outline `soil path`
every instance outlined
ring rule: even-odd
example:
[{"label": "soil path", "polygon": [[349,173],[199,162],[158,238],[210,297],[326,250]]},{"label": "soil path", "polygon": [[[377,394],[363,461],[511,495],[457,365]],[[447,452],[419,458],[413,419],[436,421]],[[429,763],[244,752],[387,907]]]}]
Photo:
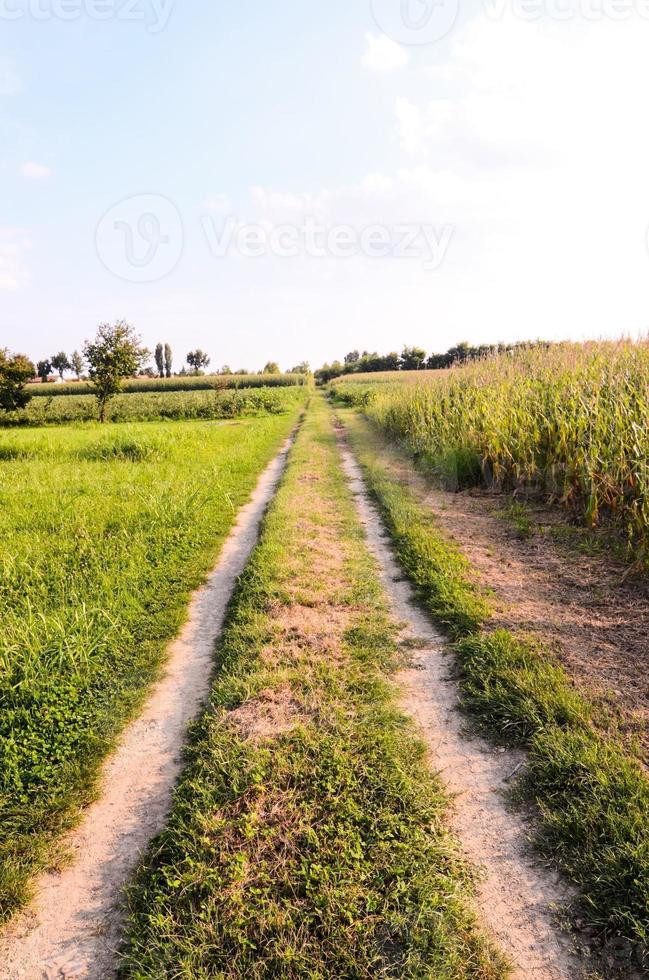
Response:
[{"label": "soil path", "polygon": [[523,820],[509,809],[502,795],[511,776],[525,758],[520,752],[496,750],[481,739],[467,738],[463,733],[463,719],[457,710],[458,688],[450,678],[444,640],[427,615],[415,603],[413,590],[404,577],[390,546],[379,513],[370,498],[359,467],[349,449],[341,439],[344,467],[354,493],[371,552],[379,562],[382,580],[397,620],[404,625],[403,639],[415,639],[421,646],[414,655],[414,667],[399,674],[403,707],[416,720],[429,747],[433,765],[456,800],[451,816],[452,826],[469,861],[485,871],[477,893],[481,919],[515,967],[512,976],[518,980],[575,980],[585,971],[581,962],[571,951],[571,939],[554,924],[553,906],[565,904],[573,894],[560,877],[541,867],[532,859]]},{"label": "soil path", "polygon": [[204,586],[193,595],[185,627],[170,648],[164,675],[154,687],[141,715],[128,727],[103,772],[103,795],[88,809],[79,828],[66,841],[74,858],[62,871],[43,874],[37,882],[35,901],[0,935],[0,976],[3,980],[81,978],[105,980],[115,975],[123,914],[120,906],[121,890],[150,840],[164,827],[175,786],[183,764],[182,752],[188,724],[198,713],[208,694],[214,663],[214,649],[235,583],[256,543],[261,519],[282,475],[292,440],[290,438],[262,475],[250,500],[240,511],[236,523],[222,547],[217,565]]}]

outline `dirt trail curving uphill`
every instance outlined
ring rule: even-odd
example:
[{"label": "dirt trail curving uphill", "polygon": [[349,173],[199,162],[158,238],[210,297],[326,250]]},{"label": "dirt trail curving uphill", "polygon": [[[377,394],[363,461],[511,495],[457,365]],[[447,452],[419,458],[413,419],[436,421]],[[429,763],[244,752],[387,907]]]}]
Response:
[{"label": "dirt trail curving uphill", "polygon": [[1,980],[79,978],[105,980],[115,975],[122,920],[120,905],[121,890],[150,839],[163,828],[170,807],[173,791],[182,767],[182,750],[188,724],[197,715],[208,694],[214,663],[214,649],[234,586],[257,540],[260,521],[282,475],[290,445],[290,439],[262,475],[249,503],[240,510],[236,524],[222,547],[218,562],[205,585],[194,594],[185,627],[171,646],[164,675],[154,687],[141,715],[128,727],[103,772],[104,792],[88,809],[80,826],[66,841],[74,860],[59,873],[47,873],[38,880],[35,901],[0,936],[0,976]]},{"label": "dirt trail curving uphill", "polygon": [[403,691],[402,706],[417,722],[430,749],[432,763],[446,786],[457,797],[450,820],[468,859],[486,872],[477,892],[481,918],[513,965],[515,980],[577,980],[585,971],[579,959],[571,952],[571,940],[554,924],[552,907],[566,903],[573,895],[561,878],[533,862],[523,821],[507,807],[502,794],[513,772],[525,757],[520,752],[496,750],[482,740],[463,736],[463,720],[458,710],[458,688],[450,677],[444,639],[418,605],[392,551],[378,511],[371,500],[358,465],[341,437],[343,461],[365,530],[370,551],[378,559],[383,583],[396,619],[404,625],[403,639],[415,640],[422,646],[414,654],[415,668],[403,671],[398,679]]}]

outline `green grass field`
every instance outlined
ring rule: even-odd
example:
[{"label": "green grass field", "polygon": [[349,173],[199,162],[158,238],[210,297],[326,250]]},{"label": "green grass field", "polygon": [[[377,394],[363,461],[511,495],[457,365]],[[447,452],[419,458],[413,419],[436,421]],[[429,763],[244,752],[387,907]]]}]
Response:
[{"label": "green grass field", "polygon": [[[257,415],[261,413],[278,414],[304,404],[310,390],[304,385],[287,386],[242,388],[238,390],[198,390],[126,392],[118,395],[109,402],[107,417],[110,422],[129,422],[167,420],[215,420]],[[35,426],[90,422],[97,419],[97,405],[95,396],[70,394],[64,397],[33,398],[26,408],[3,416],[0,422],[8,426],[30,425]]]},{"label": "green grass field", "polygon": [[182,623],[189,595],[210,568],[238,510],[297,419],[300,406],[293,403],[285,414],[228,422],[193,422],[31,429],[0,432],[0,806],[0,918],[6,917],[26,899],[30,876],[50,858],[55,839],[91,795],[97,767],[153,677],[166,645]]}]

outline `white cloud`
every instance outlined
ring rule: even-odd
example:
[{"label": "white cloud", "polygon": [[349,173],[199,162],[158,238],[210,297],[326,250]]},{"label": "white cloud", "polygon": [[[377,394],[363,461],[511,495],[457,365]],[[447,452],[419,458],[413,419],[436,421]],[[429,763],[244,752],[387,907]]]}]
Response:
[{"label": "white cloud", "polygon": [[27,275],[24,266],[24,254],[31,244],[27,236],[20,229],[6,228],[0,228],[0,290],[15,290],[21,287],[27,280]]},{"label": "white cloud", "polygon": [[447,99],[434,99],[422,108],[406,98],[402,97],[396,101],[395,110],[399,138],[402,149],[409,154],[415,154],[424,150],[430,141],[446,132],[456,120],[456,115],[458,108],[453,102]]},{"label": "white cloud", "polygon": [[378,35],[366,34],[367,47],[362,59],[362,65],[365,69],[378,72],[391,72],[406,66],[409,61],[409,54],[405,48],[383,34]]},{"label": "white cloud", "polygon": [[[497,24],[482,14],[459,31],[448,54],[432,53],[429,68],[416,67],[399,77],[392,101],[403,158],[401,167],[377,172],[356,182],[306,193],[289,193],[257,188],[253,201],[269,221],[291,221],[307,214],[351,225],[419,223],[454,226],[455,234],[442,267],[431,275],[416,262],[331,263],[327,268],[313,264],[300,272],[300,289],[322,296],[329,287],[329,314],[335,304],[341,336],[354,335],[356,345],[395,345],[395,336],[440,349],[464,337],[476,342],[539,336],[577,338],[635,333],[649,326],[649,131],[640,124],[649,83],[649,23],[531,23],[505,15]],[[292,281],[290,262],[274,272],[289,290]]]},{"label": "white cloud", "polygon": [[50,177],[52,173],[50,168],[37,162],[29,161],[23,164],[20,169],[20,172],[23,177],[30,179],[46,179]]}]

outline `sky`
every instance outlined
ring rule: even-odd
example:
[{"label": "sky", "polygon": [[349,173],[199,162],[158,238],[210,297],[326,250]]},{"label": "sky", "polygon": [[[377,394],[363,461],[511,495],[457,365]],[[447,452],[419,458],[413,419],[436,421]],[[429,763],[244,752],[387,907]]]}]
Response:
[{"label": "sky", "polygon": [[645,118],[649,81],[649,0],[259,0],[0,0],[0,345],[36,358],[81,347],[101,323],[126,318],[149,346],[169,341],[179,368],[188,350],[201,346],[218,365],[256,370],[271,358],[287,369],[306,358],[314,368],[355,348],[388,352],[412,343],[439,352],[464,339],[474,344],[522,339],[582,339],[646,333],[649,322],[649,127]]}]

